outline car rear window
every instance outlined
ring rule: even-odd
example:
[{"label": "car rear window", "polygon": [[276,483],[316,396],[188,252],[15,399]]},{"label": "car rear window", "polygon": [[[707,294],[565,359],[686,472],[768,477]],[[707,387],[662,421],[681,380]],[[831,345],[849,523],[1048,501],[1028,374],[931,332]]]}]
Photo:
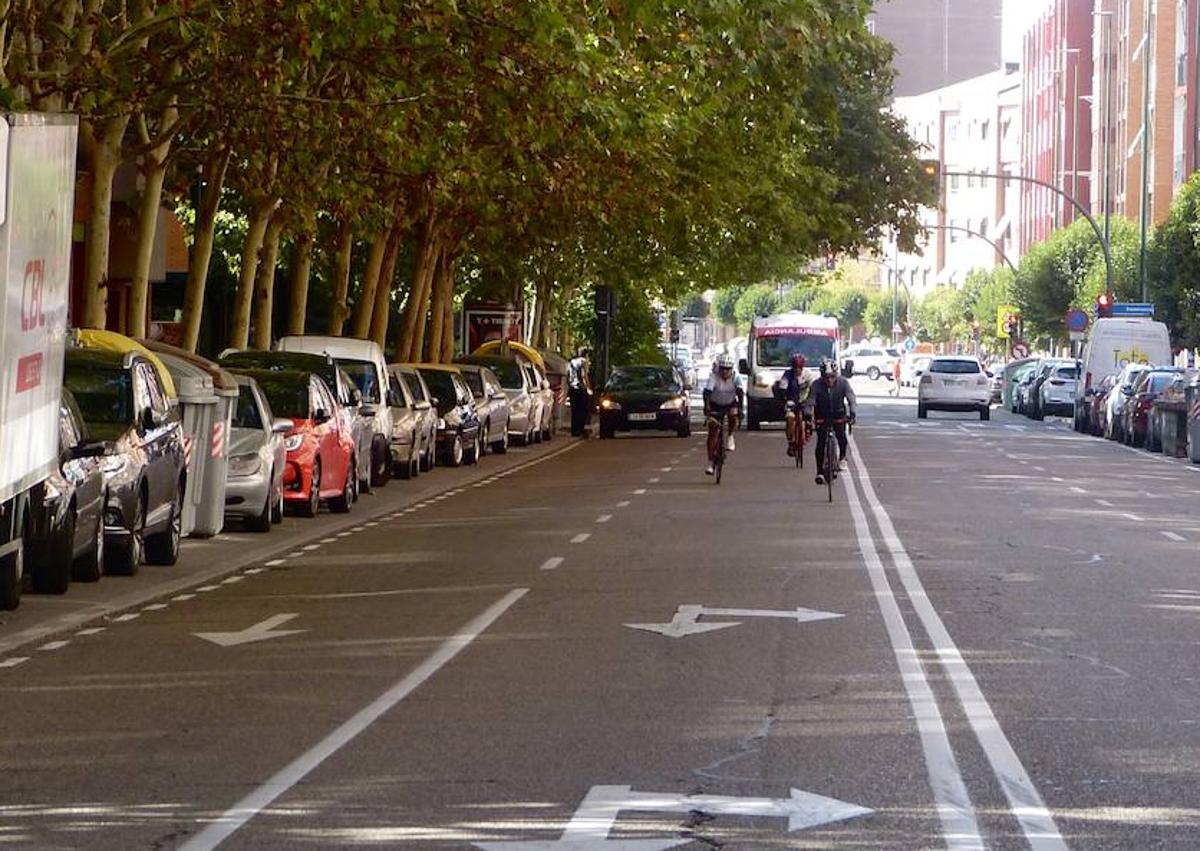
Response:
[{"label": "car rear window", "polygon": [[264,377],[259,379],[259,384],[273,412],[280,417],[303,419],[309,418],[309,382],[306,375],[301,379]]},{"label": "car rear window", "polygon": [[485,395],[481,376],[478,372],[470,371],[464,371],[463,376],[473,395],[477,397]]},{"label": "car rear window", "polygon": [[933,373],[948,374],[977,374],[981,371],[979,365],[976,361],[958,360],[933,360],[929,367],[929,372]]},{"label": "car rear window", "polygon": [[1072,380],[1077,380],[1079,377],[1080,371],[1078,367],[1061,367],[1056,370],[1055,375],[1056,378]]},{"label": "car rear window", "polygon": [[381,397],[376,368],[372,362],[340,359],[336,363],[352,378],[366,402],[378,403]]},{"label": "car rear window", "polygon": [[1160,393],[1168,387],[1176,378],[1176,374],[1172,373],[1156,373],[1151,375],[1147,383],[1149,385],[1142,388],[1144,392],[1156,393]]},{"label": "car rear window", "polygon": [[96,364],[74,363],[65,372],[64,383],[72,392],[85,422],[105,424],[129,424],[132,420],[132,389],[130,372],[122,368]]},{"label": "car rear window", "polygon": [[243,385],[239,387],[239,395],[231,426],[236,428],[253,429],[263,429],[263,424],[257,403],[254,397],[253,392],[249,386]]}]

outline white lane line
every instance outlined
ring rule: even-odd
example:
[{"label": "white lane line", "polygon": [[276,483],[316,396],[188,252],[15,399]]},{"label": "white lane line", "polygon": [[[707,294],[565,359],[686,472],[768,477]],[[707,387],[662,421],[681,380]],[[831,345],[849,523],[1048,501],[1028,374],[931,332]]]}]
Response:
[{"label": "white lane line", "polygon": [[285,559],[274,559],[269,561],[265,562],[265,567],[273,567],[281,565],[285,563]]},{"label": "white lane line", "polygon": [[647,489],[643,488],[640,488],[633,491],[633,495],[644,495],[647,493]]},{"label": "white lane line", "polygon": [[547,559],[539,568],[542,571],[546,571],[555,570],[563,564],[565,560],[563,557],[556,556]]},{"label": "white lane line", "polygon": [[168,604],[164,603],[154,603],[143,607],[142,611],[147,612],[160,611],[168,608]]},{"label": "white lane line", "polygon": [[661,472],[665,473],[669,473],[673,471],[673,467],[669,466],[661,468]]},{"label": "white lane line", "polygon": [[255,575],[263,572],[267,569],[264,567],[257,567],[253,568],[249,568],[244,571],[246,575]]},{"label": "white lane line", "polygon": [[119,623],[128,622],[136,619],[140,617],[140,613],[128,613],[113,617],[112,622]]},{"label": "white lane line", "polygon": [[407,697],[467,647],[528,592],[529,588],[521,588],[510,592],[440,645],[438,649],[415,669],[369,704],[344,722],[309,750],[297,758],[182,845],[179,851],[211,851],[277,799],[302,781],[305,777]]},{"label": "white lane line", "polygon": [[579,533],[573,537],[570,541],[570,543],[575,544],[580,544],[585,542],[591,537],[590,533]]},{"label": "white lane line", "polygon": [[235,575],[226,578],[220,583],[226,585],[235,584],[243,581],[245,577],[240,575]]},{"label": "white lane line", "polygon": [[870,477],[861,460],[855,440],[851,436],[850,442],[856,472],[881,533],[886,543],[910,603],[929,637],[933,650],[960,701],[964,714],[988,760],[1031,847],[1037,851],[1066,851],[1067,847],[1051,814],[1007,737],[970,669],[928,596],[907,552],[896,533],[890,517],[876,496]]},{"label": "white lane line", "polygon": [[305,552],[310,552],[319,549],[321,545],[318,543],[305,545],[302,549]]},{"label": "white lane line", "polygon": [[1102,499],[1096,499],[1095,502],[1099,505],[1103,507],[1110,508],[1114,507],[1114,504],[1106,500]]},{"label": "white lane line", "polygon": [[612,514],[604,514],[597,517],[596,522],[597,524],[601,524],[609,522],[612,518]]},{"label": "white lane line", "polygon": [[1144,518],[1138,515],[1131,513],[1123,513],[1122,516],[1134,522],[1144,522]]},{"label": "white lane line", "polygon": [[298,550],[287,554],[286,558],[295,558],[303,555],[304,554],[302,550]]},{"label": "white lane line", "polygon": [[206,586],[201,586],[196,589],[197,592],[202,592],[207,593],[219,589],[219,585],[204,585]]},{"label": "white lane line", "polygon": [[95,635],[105,631],[107,627],[94,627],[81,630],[74,634],[78,637],[83,637]]},{"label": "white lane line", "polygon": [[661,479],[660,477],[653,477],[648,480],[648,483],[653,484],[655,484],[660,483]]},{"label": "white lane line", "polygon": [[934,794],[947,849],[984,849],[973,805],[948,736],[947,730],[935,696],[886,574],[867,521],[852,476],[846,476],[846,489],[859,546],[892,647],[913,713],[922,745],[930,786]]},{"label": "white lane line", "polygon": [[1183,536],[1171,531],[1162,531],[1161,534],[1170,540],[1178,542],[1185,542],[1187,539]]},{"label": "white lane line", "polygon": [[55,640],[47,643],[37,648],[40,651],[55,651],[67,646],[70,644],[70,640]]},{"label": "white lane line", "polygon": [[1032,468],[1036,471],[1044,473],[1047,472],[1045,468],[1040,466],[1035,466]]},{"label": "white lane line", "polygon": [[0,669],[16,667],[28,661],[30,657],[11,657],[0,661]]},{"label": "white lane line", "polygon": [[1069,489],[1074,493],[1084,495],[1088,493],[1085,489],[1075,486],[1073,486]]},{"label": "white lane line", "polygon": [[380,524],[376,521],[372,521],[365,524],[364,525],[369,528],[377,527]]},{"label": "white lane line", "polygon": [[172,598],[172,602],[182,602],[194,599],[197,595],[188,593],[178,595]]},{"label": "white lane line", "polygon": [[343,538],[351,536],[352,533],[346,532],[339,532],[336,537],[339,538]]},{"label": "white lane line", "polygon": [[321,539],[319,543],[323,544],[327,544],[336,542],[336,537],[329,537]]},{"label": "white lane line", "polygon": [[624,508],[630,506],[631,502],[627,500],[621,500],[616,505],[617,508]]}]

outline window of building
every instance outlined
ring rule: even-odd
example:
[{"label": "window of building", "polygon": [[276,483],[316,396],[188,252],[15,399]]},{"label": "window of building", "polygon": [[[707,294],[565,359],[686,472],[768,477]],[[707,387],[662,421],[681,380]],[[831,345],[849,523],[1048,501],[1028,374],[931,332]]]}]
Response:
[{"label": "window of building", "polygon": [[959,178],[958,174],[952,174],[949,178],[951,191],[957,191],[959,188]]},{"label": "window of building", "polygon": [[980,139],[983,141],[987,141],[988,137],[989,125],[989,121],[985,120],[980,123]]},{"label": "window of building", "polygon": [[949,141],[957,141],[957,121],[952,121],[948,123],[947,133]]}]

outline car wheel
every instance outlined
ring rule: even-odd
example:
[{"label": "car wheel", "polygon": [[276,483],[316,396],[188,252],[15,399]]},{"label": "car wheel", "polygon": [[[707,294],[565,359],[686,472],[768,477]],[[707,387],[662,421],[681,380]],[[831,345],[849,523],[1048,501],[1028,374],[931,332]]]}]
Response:
[{"label": "car wheel", "polygon": [[273,505],[273,495],[269,490],[262,510],[258,515],[245,518],[245,525],[248,530],[257,533],[263,533],[271,531],[271,517]]},{"label": "car wheel", "polygon": [[872,366],[867,369],[867,375],[870,380],[875,381],[879,379],[881,373],[878,367]]},{"label": "car wheel", "polygon": [[177,491],[172,503],[170,516],[167,527],[164,531],[146,537],[145,546],[147,561],[152,564],[169,566],[177,563],[179,557],[182,525],[182,498],[183,490],[182,485]]},{"label": "car wheel", "polygon": [[481,459],[482,449],[482,435],[477,431],[476,437],[472,440],[471,445],[464,453],[464,462],[472,466],[478,464]]},{"label": "car wheel", "polygon": [[106,549],[104,570],[105,574],[133,576],[138,572],[143,558],[143,545],[145,506],[143,499],[139,499],[132,527],[127,536],[108,545]]},{"label": "car wheel", "polygon": [[451,467],[458,467],[463,463],[464,455],[464,448],[462,442],[461,434],[456,434],[450,448],[446,451],[446,457],[447,465]]},{"label": "car wheel", "polygon": [[746,421],[746,429],[749,431],[756,431],[760,430],[761,426],[760,420],[755,416],[752,410],[748,407]]},{"label": "car wheel", "polygon": [[506,424],[501,438],[492,444],[492,449],[495,454],[505,454],[508,449],[509,441],[508,424]]},{"label": "car wheel", "polygon": [[48,546],[40,553],[41,559],[35,559],[30,568],[33,589],[36,593],[56,595],[65,594],[69,587],[71,576],[71,559],[77,519],[75,506],[72,504],[62,527],[52,536]]},{"label": "car wheel", "polygon": [[538,444],[542,442],[543,438],[542,430],[539,427],[532,430],[532,443]]},{"label": "car wheel", "polygon": [[980,409],[979,413],[981,421],[990,421],[990,407],[985,406]]},{"label": "car wheel", "polygon": [[487,442],[486,438],[491,432],[490,421],[481,427],[478,437],[478,441],[480,445],[480,458],[487,452],[491,445]]},{"label": "car wheel", "polygon": [[299,512],[302,516],[311,518],[316,516],[319,510],[320,502],[321,466],[319,459],[314,461],[311,476],[309,499],[299,507]]},{"label": "car wheel", "polygon": [[386,486],[391,477],[391,469],[390,454],[386,445],[380,446],[377,442],[372,453],[373,459],[372,466],[371,483],[373,487],[381,487]]},{"label": "car wheel", "polygon": [[357,485],[358,479],[353,461],[348,468],[342,492],[339,496],[332,498],[329,502],[330,510],[336,513],[348,513],[357,497]]},{"label": "car wheel", "polygon": [[101,507],[97,517],[93,543],[88,552],[79,557],[75,562],[72,569],[72,580],[82,582],[98,582],[103,572],[104,556],[104,544],[105,538],[103,516],[103,506],[107,501],[101,498]]},{"label": "car wheel", "polygon": [[18,607],[22,593],[24,557],[24,545],[17,548],[15,552],[0,558],[0,610],[12,610]]},{"label": "car wheel", "polygon": [[543,437],[546,442],[552,441],[554,434],[553,427],[547,427],[543,432]]},{"label": "car wheel", "polygon": [[[274,525],[282,523],[284,514],[284,499],[281,484],[279,489],[274,495],[271,516],[271,521]],[[275,474],[272,474],[272,488],[274,489]]]},{"label": "car wheel", "polygon": [[686,438],[691,436],[691,425],[690,420],[685,418],[683,423],[677,431],[677,436],[681,438]]},{"label": "car wheel", "polygon": [[927,411],[926,407],[922,404],[918,403],[917,411],[917,415],[918,419],[927,419]]}]

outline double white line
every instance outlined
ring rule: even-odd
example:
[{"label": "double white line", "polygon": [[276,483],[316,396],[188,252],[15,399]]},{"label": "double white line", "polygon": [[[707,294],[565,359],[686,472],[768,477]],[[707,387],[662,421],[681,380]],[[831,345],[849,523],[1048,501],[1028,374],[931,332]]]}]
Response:
[{"label": "double white line", "polygon": [[[844,478],[856,534],[916,720],[931,785],[948,849],[964,851],[986,847],[946,729],[942,714],[885,569],[863,507],[864,499],[871,511],[905,593],[926,634],[943,673],[952,686],[968,722],[988,760],[1030,847],[1039,851],[1064,851],[1067,847],[1049,811],[999,723],[968,666],[933,605],[886,511],[878,498],[852,437],[853,475]],[[863,499],[858,496],[858,485],[862,487]]]}]

